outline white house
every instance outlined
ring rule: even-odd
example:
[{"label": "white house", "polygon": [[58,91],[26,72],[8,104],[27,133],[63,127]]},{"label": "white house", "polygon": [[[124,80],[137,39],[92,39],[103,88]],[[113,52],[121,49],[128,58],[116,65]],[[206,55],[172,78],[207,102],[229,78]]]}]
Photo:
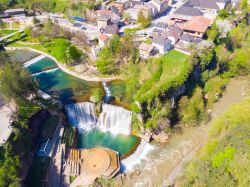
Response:
[{"label": "white house", "polygon": [[164,53],[168,51],[173,47],[170,40],[165,38],[162,36],[158,36],[158,37],[153,39],[152,41],[152,45],[157,49],[158,49],[160,53]]}]

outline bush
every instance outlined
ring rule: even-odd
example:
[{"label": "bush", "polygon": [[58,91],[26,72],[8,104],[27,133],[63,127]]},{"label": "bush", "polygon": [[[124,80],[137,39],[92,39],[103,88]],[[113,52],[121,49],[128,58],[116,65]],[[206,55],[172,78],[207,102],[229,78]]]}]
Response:
[{"label": "bush", "polygon": [[141,107],[140,109],[136,103],[132,103],[131,108],[132,112],[136,113],[140,113],[141,111]]},{"label": "bush", "polygon": [[204,118],[206,116],[205,107],[203,96],[203,92],[201,88],[200,87],[196,87],[193,92],[190,98],[189,98],[186,96],[182,97],[178,104],[179,108],[179,113],[181,120],[181,122],[187,125],[196,125],[200,123]]},{"label": "bush", "polygon": [[204,88],[204,91],[206,95],[207,106],[210,107],[211,107],[213,103],[217,102],[218,100],[221,96],[225,89],[227,82],[228,84],[228,79],[224,79],[220,77],[216,77],[207,81]]},{"label": "bush", "polygon": [[105,94],[103,89],[101,88],[96,88],[93,93],[93,96],[96,103],[100,103],[98,102],[102,101],[104,94]]}]

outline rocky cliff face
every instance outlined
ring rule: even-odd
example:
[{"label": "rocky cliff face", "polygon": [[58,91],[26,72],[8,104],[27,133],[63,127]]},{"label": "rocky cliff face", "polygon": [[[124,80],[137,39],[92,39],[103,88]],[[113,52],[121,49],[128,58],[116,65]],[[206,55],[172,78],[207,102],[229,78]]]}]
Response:
[{"label": "rocky cliff face", "polygon": [[33,141],[32,143],[33,147],[35,146],[37,141],[38,141],[39,137],[38,135],[38,131],[40,127],[47,118],[51,116],[51,113],[47,110],[43,109],[36,113],[32,116],[30,118],[28,123],[29,129],[29,130],[31,133],[33,137]]}]

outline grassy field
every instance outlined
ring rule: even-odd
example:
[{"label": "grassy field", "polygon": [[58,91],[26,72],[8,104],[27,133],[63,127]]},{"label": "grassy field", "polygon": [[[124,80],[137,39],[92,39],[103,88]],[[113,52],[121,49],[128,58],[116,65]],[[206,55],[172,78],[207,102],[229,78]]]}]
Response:
[{"label": "grassy field", "polygon": [[184,83],[187,77],[190,72],[192,67],[187,60],[188,56],[182,53],[175,50],[171,50],[170,52],[157,59],[153,60],[153,61],[150,65],[149,69],[150,69],[152,73],[150,78],[144,82],[144,83],[140,88],[136,96],[137,100],[141,102],[145,100],[150,99],[149,100],[165,92],[170,88],[175,88],[179,86]]},{"label": "grassy field", "polygon": [[0,37],[2,37],[6,35],[10,34],[17,31],[18,30],[0,30]]},{"label": "grassy field", "polygon": [[32,165],[27,176],[27,186],[34,187],[32,186],[39,187],[46,187],[47,185],[47,180],[48,170],[51,160],[49,157],[35,157],[33,161]]},{"label": "grassy field", "polygon": [[[12,47],[30,47],[44,52],[49,54],[54,57],[60,62],[62,63],[66,63],[67,59],[67,53],[66,53],[68,46],[69,48],[70,43],[68,40],[61,38],[57,38],[59,39],[54,39],[50,42],[46,42],[45,44],[34,45],[22,44],[15,42],[7,46]],[[24,39],[20,41],[27,42],[34,42],[29,40],[24,40],[27,38]],[[35,42],[37,42],[36,40]]]}]

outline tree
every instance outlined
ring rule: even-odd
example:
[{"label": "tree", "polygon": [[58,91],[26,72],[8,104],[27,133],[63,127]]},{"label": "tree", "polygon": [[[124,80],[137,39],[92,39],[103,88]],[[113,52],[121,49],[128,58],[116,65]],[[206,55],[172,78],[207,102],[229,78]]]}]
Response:
[{"label": "tree", "polygon": [[111,51],[108,49],[110,48],[104,47],[100,53],[99,52],[99,56],[96,62],[96,65],[99,71],[103,74],[110,74],[114,73],[116,69],[114,60],[113,59]]},{"label": "tree", "polygon": [[99,88],[96,88],[93,93],[93,96],[96,103],[100,103],[98,102],[102,101],[104,94],[104,93],[103,89]]},{"label": "tree", "polygon": [[200,87],[196,87],[193,92],[190,98],[187,96],[182,97],[180,101],[179,102],[179,112],[181,120],[181,122],[187,125],[195,125],[199,123],[204,117],[205,111],[205,106],[204,102],[202,89]]},{"label": "tree", "polygon": [[220,34],[219,37],[221,38],[225,38],[227,37],[229,32],[232,30],[233,26],[230,22],[229,20],[220,20],[220,19],[216,21],[216,24]]},{"label": "tree", "polygon": [[4,23],[0,18],[0,29],[4,29],[5,25]]},{"label": "tree", "polygon": [[35,17],[34,16],[33,20],[32,20],[34,25],[40,24],[40,20]]},{"label": "tree", "polygon": [[138,20],[137,18],[138,25],[139,23],[142,27],[143,28],[147,28],[149,25],[150,27],[151,21],[149,16],[146,17],[143,12],[144,11],[140,11],[138,14]]},{"label": "tree", "polygon": [[239,26],[233,29],[232,30],[229,34],[229,36],[232,42],[234,50],[236,48],[242,47],[241,46],[241,44],[244,39],[245,39],[247,34],[244,31],[243,33],[243,28],[242,28]]},{"label": "tree", "polygon": [[242,10],[246,10],[248,7],[248,0],[242,0],[240,4],[241,11]]},{"label": "tree", "polygon": [[220,9],[218,16],[219,14],[219,17],[223,18],[223,19],[227,17],[228,17],[229,14],[228,14],[227,10],[223,9],[221,11]]},{"label": "tree", "polygon": [[212,40],[214,43],[219,43],[219,37],[220,33],[218,28],[216,24],[213,24],[211,28],[208,32],[208,39]]},{"label": "tree", "polygon": [[1,82],[0,86],[0,90],[3,94],[5,98],[5,99],[9,100],[9,101],[13,99],[17,104],[19,100],[25,100],[32,95],[37,95],[38,89],[37,84],[28,72],[24,69],[20,63],[6,63],[3,67],[0,79]]},{"label": "tree", "polygon": [[75,61],[79,61],[82,55],[81,51],[78,49],[73,45],[72,45],[68,47],[70,48],[68,50],[69,58],[73,60],[75,63]]},{"label": "tree", "polygon": [[111,53],[111,54],[115,55],[119,53],[121,48],[121,44],[120,37],[118,35],[114,35],[109,41],[109,43],[108,47]]}]

